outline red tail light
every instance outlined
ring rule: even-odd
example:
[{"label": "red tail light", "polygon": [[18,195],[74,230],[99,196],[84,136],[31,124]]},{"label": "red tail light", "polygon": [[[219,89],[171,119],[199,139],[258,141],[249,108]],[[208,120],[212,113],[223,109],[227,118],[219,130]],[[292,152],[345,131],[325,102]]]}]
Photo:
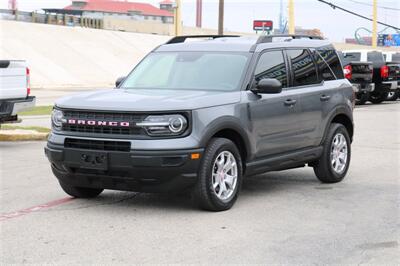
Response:
[{"label": "red tail light", "polygon": [[380,69],[381,78],[388,78],[389,76],[389,67],[385,65],[386,66],[382,66]]},{"label": "red tail light", "polygon": [[344,75],[346,79],[350,80],[352,77],[352,69],[351,65],[346,65],[344,68]]},{"label": "red tail light", "polygon": [[31,91],[30,84],[30,70],[27,66],[26,71],[26,80],[27,92],[27,96],[29,96]]}]

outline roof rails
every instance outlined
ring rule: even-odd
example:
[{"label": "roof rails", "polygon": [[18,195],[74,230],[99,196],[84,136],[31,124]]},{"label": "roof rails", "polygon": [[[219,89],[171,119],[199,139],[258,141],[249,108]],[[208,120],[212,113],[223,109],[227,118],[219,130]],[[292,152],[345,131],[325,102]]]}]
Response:
[{"label": "roof rails", "polygon": [[257,44],[264,43],[268,43],[273,41],[273,38],[292,37],[290,38],[294,39],[302,39],[319,40],[323,40],[323,38],[319,36],[311,35],[304,35],[286,34],[282,34],[280,35],[264,35],[259,37],[256,43]]},{"label": "roof rails", "polygon": [[197,38],[205,38],[214,39],[226,37],[241,37],[238,35],[185,35],[181,36],[178,36],[174,37],[167,42],[165,43],[167,44],[184,43],[186,39]]}]

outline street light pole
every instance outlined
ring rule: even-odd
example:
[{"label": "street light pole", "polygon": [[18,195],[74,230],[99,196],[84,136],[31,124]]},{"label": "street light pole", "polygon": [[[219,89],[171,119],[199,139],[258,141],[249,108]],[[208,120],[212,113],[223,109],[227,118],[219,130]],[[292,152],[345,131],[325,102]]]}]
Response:
[{"label": "street light pole", "polygon": [[372,47],[375,48],[377,47],[377,0],[373,0],[373,17],[372,34]]},{"label": "street light pole", "polygon": [[224,17],[224,0],[219,0],[219,9],[218,26],[218,35],[223,35],[223,31]]}]

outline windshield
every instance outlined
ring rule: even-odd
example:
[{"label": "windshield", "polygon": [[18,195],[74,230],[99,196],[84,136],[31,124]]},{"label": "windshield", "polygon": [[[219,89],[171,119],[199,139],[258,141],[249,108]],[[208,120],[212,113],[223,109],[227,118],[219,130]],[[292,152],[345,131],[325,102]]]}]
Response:
[{"label": "windshield", "polygon": [[198,52],[159,52],[149,54],[130,74],[122,84],[121,88],[128,89],[143,88],[166,89],[214,90],[231,91],[238,89],[240,81],[244,74],[249,57],[248,53]]}]

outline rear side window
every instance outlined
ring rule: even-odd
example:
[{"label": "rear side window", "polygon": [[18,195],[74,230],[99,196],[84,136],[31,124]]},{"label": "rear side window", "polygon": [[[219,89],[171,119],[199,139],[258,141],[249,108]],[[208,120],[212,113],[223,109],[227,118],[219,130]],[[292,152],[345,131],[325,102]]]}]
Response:
[{"label": "rear side window", "polygon": [[392,62],[400,62],[400,53],[396,53],[392,55]]},{"label": "rear side window", "polygon": [[348,53],[343,53],[343,57],[346,62],[348,63],[352,61],[357,61],[358,63],[361,59],[361,53],[355,52],[350,52]]},{"label": "rear side window", "polygon": [[318,72],[318,76],[320,81],[324,80],[326,81],[331,80],[335,80],[336,78],[334,74],[328,64],[322,57],[319,53],[314,50],[312,52],[314,56],[314,59],[317,65]]},{"label": "rear side window", "polygon": [[290,59],[292,67],[293,75],[293,86],[303,86],[308,85],[315,84],[319,83],[317,76],[316,68],[312,58],[307,49],[302,49],[300,50],[286,50],[287,54]]},{"label": "rear side window", "polygon": [[[321,57],[328,65],[330,69],[333,73],[336,78],[339,79],[343,79],[344,77],[343,73],[343,69],[339,58],[333,46],[325,46],[317,49],[317,51]],[[344,61],[347,61],[344,54]],[[345,64],[345,62],[342,63]]]},{"label": "rear side window", "polygon": [[282,83],[282,87],[287,87],[287,74],[286,67],[282,51],[267,51],[261,55],[257,64],[255,72],[255,79],[257,82],[262,79],[269,78],[274,78],[278,80]]},{"label": "rear side window", "polygon": [[382,53],[380,52],[374,51],[372,52],[368,52],[367,55],[367,61],[369,61],[373,63],[374,65],[379,63],[381,64],[385,62],[385,60]]}]

